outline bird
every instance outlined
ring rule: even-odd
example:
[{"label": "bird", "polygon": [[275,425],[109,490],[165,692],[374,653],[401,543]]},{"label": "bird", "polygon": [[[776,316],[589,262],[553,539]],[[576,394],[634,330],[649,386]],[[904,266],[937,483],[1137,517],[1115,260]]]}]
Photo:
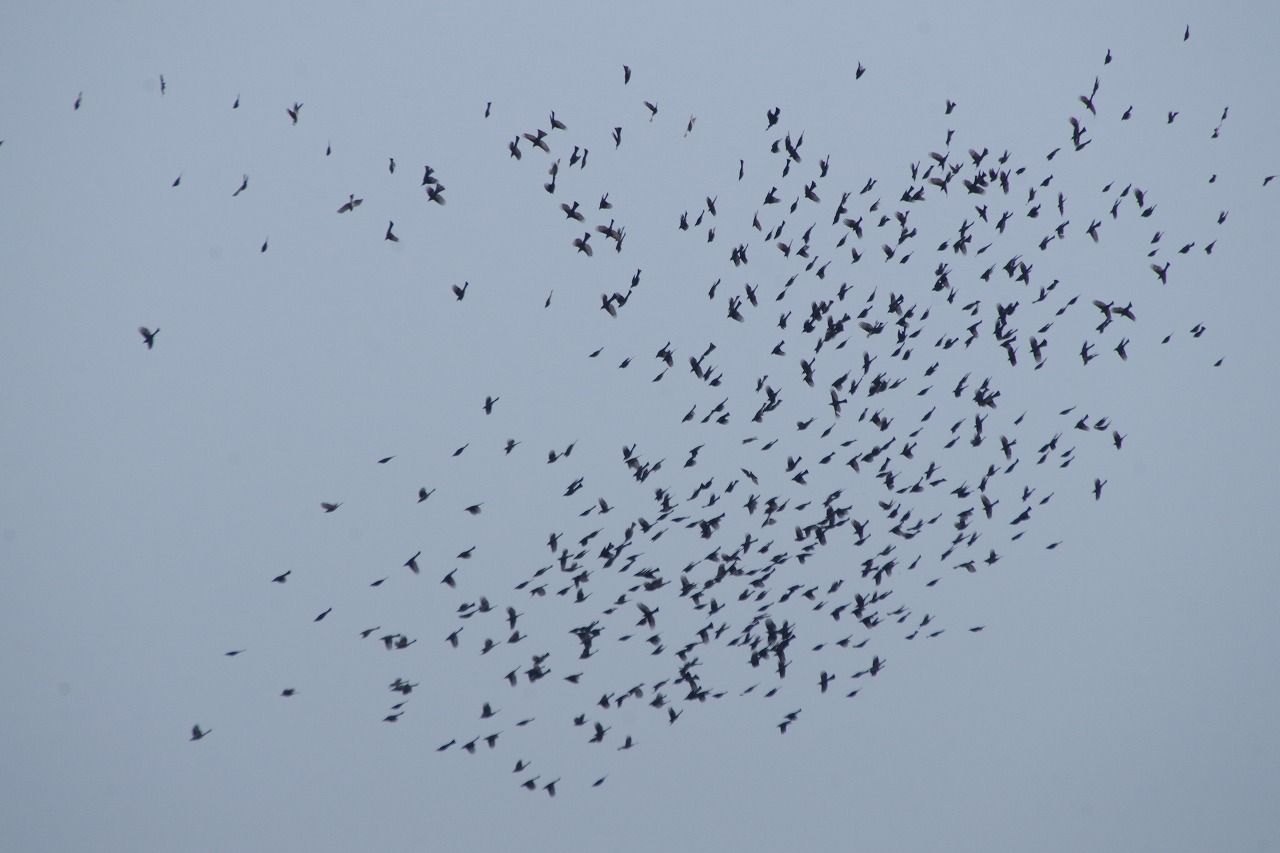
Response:
[{"label": "bird", "polygon": [[462,301],[466,294],[467,289],[469,286],[469,282],[464,282],[460,288],[457,284],[451,285],[451,289],[457,301]]},{"label": "bird", "polygon": [[394,221],[389,221],[389,223],[384,236],[385,241],[399,242],[399,237],[394,234],[392,229],[394,225]]},{"label": "bird", "polygon": [[403,565],[411,570],[415,574],[419,574],[420,569],[417,563],[417,558],[422,554],[421,550],[419,550],[404,563]]},{"label": "bird", "polygon": [[342,505],[341,503],[321,502],[321,507],[325,513],[331,513],[333,512]]},{"label": "bird", "polygon": [[161,330],[158,328],[151,330],[144,326],[139,328],[138,330],[144,340],[147,349],[149,350],[153,349],[155,337],[159,332]]},{"label": "bird", "polygon": [[236,197],[247,189],[249,179],[247,174],[243,175],[241,184],[233,193],[233,197]]},{"label": "bird", "polygon": [[298,124],[299,114],[303,104],[295,101],[292,106],[285,110],[291,119],[292,124],[294,125]]},{"label": "bird", "polygon": [[350,212],[363,203],[363,199],[359,199],[355,198],[354,194],[349,194],[348,201],[341,205],[336,211],[340,214]]},{"label": "bird", "polygon": [[202,739],[211,733],[212,729],[202,729],[198,723],[192,726],[190,741],[196,741]]}]

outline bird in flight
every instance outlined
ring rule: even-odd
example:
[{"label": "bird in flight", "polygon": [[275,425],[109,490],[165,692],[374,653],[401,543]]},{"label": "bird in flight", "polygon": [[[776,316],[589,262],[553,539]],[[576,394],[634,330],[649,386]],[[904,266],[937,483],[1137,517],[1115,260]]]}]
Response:
[{"label": "bird in flight", "polygon": [[151,330],[144,326],[138,329],[148,350],[152,349],[154,344],[155,336],[159,333],[160,329]]}]

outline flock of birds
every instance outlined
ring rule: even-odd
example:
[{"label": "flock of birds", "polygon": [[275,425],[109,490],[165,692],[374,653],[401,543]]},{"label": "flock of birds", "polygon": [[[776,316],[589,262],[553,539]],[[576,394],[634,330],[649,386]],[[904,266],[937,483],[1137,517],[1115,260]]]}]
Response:
[{"label": "flock of birds", "polygon": [[[515,784],[555,797],[558,785],[600,786],[608,774],[564,777],[521,754],[524,731],[543,739],[574,736],[613,754],[639,747],[653,729],[619,709],[643,706],[668,726],[723,701],[790,698],[773,723],[784,736],[810,703],[853,698],[889,666],[892,643],[934,641],[949,631],[929,592],[943,580],[1033,561],[1062,543],[1033,533],[1059,486],[1086,500],[1103,497],[1105,455],[1123,450],[1125,437],[1108,416],[1071,407],[1028,417],[1004,387],[1061,359],[1095,372],[1099,358],[1117,368],[1138,350],[1154,352],[1173,335],[1145,334],[1138,305],[1176,282],[1185,258],[1211,256],[1229,216],[1225,209],[1207,212],[1203,232],[1168,238],[1160,228],[1163,198],[1129,180],[1109,180],[1093,198],[1068,198],[1055,186],[1054,169],[1092,145],[1102,146],[1136,115],[1134,105],[1110,102],[1104,79],[1110,50],[1079,97],[1060,144],[1042,156],[1020,159],[1002,148],[957,143],[955,129],[893,181],[869,176],[845,187],[778,106],[762,109],[760,151],[745,153],[725,180],[757,181],[754,206],[732,210],[713,193],[669,217],[674,237],[715,255],[724,270],[705,290],[713,313],[705,341],[653,341],[651,382],[687,445],[669,459],[666,439],[570,440],[537,454],[516,437],[490,450],[520,465],[563,465],[563,518],[519,576],[467,570],[485,557],[485,543],[412,556],[372,585],[419,583],[437,571],[433,593],[457,598],[451,624],[344,626],[356,641],[403,653],[404,674],[387,684],[386,724],[410,715],[419,690],[414,653],[449,654],[495,692],[476,711],[474,728],[447,733],[431,748],[473,754],[508,747]],[[551,197],[547,211],[564,223],[564,252],[585,257],[626,250],[628,230],[604,182],[590,183],[608,154],[588,162],[591,143],[616,152],[624,144],[622,125],[582,130],[551,110],[545,127],[512,129],[505,153]],[[1088,293],[1043,271],[1059,256],[1107,240],[1110,223],[1150,221],[1151,241],[1133,248],[1135,275],[1109,292]],[[519,713],[516,687],[575,693],[572,713],[553,719]],[[599,323],[608,327],[646,293],[640,264],[625,285],[599,294]],[[438,512],[479,516],[490,509],[423,486],[415,498]],[[605,495],[592,490],[605,465],[620,466],[633,489]],[[446,206],[446,187],[429,164],[420,180],[424,203]],[[773,367],[764,375],[743,376],[742,339]],[[658,100],[637,99],[637,118],[662,126]],[[477,417],[503,417],[500,393],[477,400]],[[352,193],[334,208],[342,216],[368,215]],[[953,224],[932,237],[922,206]],[[341,601],[315,614],[315,623],[341,618]],[[1091,469],[1080,482],[1063,472],[1082,458]],[[306,122],[303,102],[285,109],[289,125]],[[717,323],[753,331],[718,341]],[[157,347],[158,328],[139,328],[147,350]],[[324,496],[320,511],[338,514],[345,502]],[[1230,112],[1226,108],[1207,133],[1218,139]],[[469,295],[466,282],[450,286],[456,303]],[[632,69],[624,65],[618,86],[630,92]],[[295,573],[289,568],[269,580],[284,587]],[[196,724],[190,740],[202,740],[214,731]],[[960,106],[947,99],[941,112],[947,122]],[[673,132],[695,132],[692,115]],[[787,439],[804,431],[802,453]],[[600,366],[603,346],[584,354]],[[468,444],[438,453],[460,458]],[[400,241],[389,219],[384,240]],[[231,195],[250,190],[246,174]],[[393,454],[370,464],[395,465]],[[290,685],[281,697],[306,694]],[[534,626],[521,609],[540,613]]]}]

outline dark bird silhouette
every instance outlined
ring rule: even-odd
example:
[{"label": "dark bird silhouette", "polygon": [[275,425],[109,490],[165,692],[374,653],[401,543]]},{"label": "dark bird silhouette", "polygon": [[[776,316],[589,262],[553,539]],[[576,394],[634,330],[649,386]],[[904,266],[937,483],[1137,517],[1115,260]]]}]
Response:
[{"label": "dark bird silhouette", "polygon": [[160,329],[150,330],[146,327],[139,327],[139,332],[142,336],[145,344],[149,351],[153,348],[155,336],[159,333]]}]

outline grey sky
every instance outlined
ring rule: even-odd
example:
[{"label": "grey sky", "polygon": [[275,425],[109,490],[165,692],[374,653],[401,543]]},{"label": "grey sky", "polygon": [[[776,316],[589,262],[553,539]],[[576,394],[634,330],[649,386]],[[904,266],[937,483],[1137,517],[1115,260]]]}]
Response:
[{"label": "grey sky", "polygon": [[[1235,3],[1211,17],[1200,4],[923,6],[826,4],[462,5],[446,8],[242,4],[196,13],[164,3],[15,8],[0,23],[0,471],[0,848],[13,850],[460,849],[1262,850],[1279,846],[1278,552],[1271,530],[1277,495],[1273,234],[1280,194],[1277,157],[1280,18],[1268,3]],[[855,551],[845,528],[806,565],[781,569],[776,587],[850,579],[830,604],[851,598],[861,562],[890,541],[875,467],[818,466],[828,384],[867,349],[915,390],[928,363],[942,363],[928,397],[858,394],[838,423],[865,452],[876,438],[854,423],[865,405],[906,425],[938,406],[921,443],[953,485],[975,484],[1019,413],[1018,470],[1000,481],[997,519],[973,548],[939,561],[960,505],[953,496],[922,495],[916,516],[946,513],[921,545],[899,541],[893,599],[913,620],[876,627],[865,651],[810,653],[857,627],[793,600],[794,666],[774,699],[759,696],[778,679],[719,642],[699,651],[705,683],[726,698],[688,703],[675,726],[642,700],[600,713],[597,697],[674,675],[674,651],[710,618],[741,629],[752,613],[726,591],[722,617],[691,612],[677,593],[682,566],[751,532],[795,553],[793,512],[766,530],[742,514],[744,466],[770,482],[753,491],[819,502],[837,487],[874,534]],[[639,550],[674,584],[652,595],[668,654],[653,659],[627,603],[590,661],[578,662],[568,628],[592,621],[633,579],[599,567],[595,551],[637,515],[655,516],[654,483],[681,499],[713,475],[731,520],[712,546],[679,527]],[[892,216],[913,164],[942,151],[950,127],[952,161],[986,145],[1028,169],[1010,195],[983,198],[1015,213],[1006,237],[978,225],[990,258],[934,251],[974,209],[958,184],[912,209],[911,263],[884,263],[870,201]],[[813,342],[794,327],[844,280],[855,315],[874,288],[880,318],[891,291],[933,314],[907,363],[857,331],[844,351],[819,353],[816,390],[799,381]],[[588,604],[554,594],[569,581],[553,568],[544,599],[511,588],[549,560],[548,531],[576,540],[597,527]],[[970,349],[935,350],[940,334],[966,335],[959,311],[930,290],[938,261],[952,265],[960,302],[982,298],[982,338]],[[748,227],[754,211],[796,240],[810,222],[830,271],[821,283]],[[459,622],[456,605],[483,596],[519,608],[527,641],[480,656],[482,638],[506,636],[490,614]],[[981,453],[967,448],[975,406],[949,390],[965,372],[1002,390]],[[627,234],[621,254],[597,233],[591,259],[572,249],[606,191]],[[857,266],[828,222],[842,189],[868,231]],[[1020,300],[1018,367],[990,340],[995,301]],[[788,205],[829,154],[821,203],[790,214],[759,205],[771,185]],[[1080,302],[1054,326],[1045,369],[1033,372],[1025,338],[1071,295]],[[511,137],[547,125],[551,109],[566,123],[549,157],[522,141],[520,162],[506,155]],[[1018,252],[1036,265],[1032,290],[976,274]],[[1096,335],[1094,298],[1134,303],[1138,322]],[[510,689],[502,674],[547,650],[555,677]],[[1037,445],[1057,431],[1077,452],[1071,467],[1035,466]],[[804,131],[804,159],[785,180],[770,141]],[[725,385],[708,389],[686,367],[713,340]],[[787,398],[782,411],[752,425],[760,374]],[[618,449],[631,443],[666,476],[632,482]],[[1023,483],[1038,489],[1026,538],[1008,542]],[[760,304],[741,325],[724,316],[746,281],[759,286]],[[399,676],[420,683],[395,726],[383,724]],[[637,267],[642,280],[615,320],[599,309],[601,292],[624,291]],[[1131,182],[1158,208],[1144,220],[1128,197],[1113,221],[1110,201]],[[419,640],[396,653],[357,633],[375,625]],[[437,745],[502,730],[498,747],[471,755]],[[447,187],[445,207],[428,203],[418,185],[426,163]],[[1027,188],[1052,173],[1039,221],[1024,217]],[[783,473],[786,455],[803,455],[814,484],[798,490]],[[1127,440],[1070,428],[1082,414],[1110,419]],[[599,746],[570,720],[583,711],[613,727]],[[1170,281],[1161,287],[1145,254],[1157,229]],[[972,575],[952,567],[994,547],[1002,560]],[[723,396],[734,416],[727,427],[696,422]],[[1071,152],[1068,116],[1083,118],[1092,144]],[[681,233],[708,196],[718,196],[718,216]],[[947,633],[903,641],[925,612]],[[876,653],[890,662],[877,678],[848,678]],[[669,340],[676,365],[660,383],[654,352]],[[517,784],[563,777],[555,800]],[[1069,237],[1041,252],[1035,244],[1065,218]],[[1100,76],[1097,118],[1077,101]],[[557,204],[578,199],[586,224],[567,222]],[[571,458],[547,466],[546,451],[578,441]],[[943,453],[947,427],[964,418],[959,447]],[[555,196],[541,189],[554,158],[562,162]],[[591,149],[586,169],[567,166],[573,144]],[[749,265],[726,262],[733,245],[751,242]],[[1075,350],[1097,340],[1100,359],[1083,367]],[[1112,352],[1118,329],[1133,340],[1125,363]],[[366,200],[356,212],[334,214],[350,192]],[[783,306],[772,300],[791,273],[800,275]],[[599,496],[615,514],[578,517]],[[794,708],[805,710],[784,736],[775,725]],[[1104,222],[1097,246],[1083,233],[1092,216]],[[815,682],[823,669],[840,679],[825,696]],[[1042,306],[1031,299],[1055,277],[1062,281]],[[162,329],[148,352],[135,329]],[[421,548],[420,577],[400,565]],[[457,591],[438,581],[458,565]],[[462,649],[442,641],[460,623]]]}]

